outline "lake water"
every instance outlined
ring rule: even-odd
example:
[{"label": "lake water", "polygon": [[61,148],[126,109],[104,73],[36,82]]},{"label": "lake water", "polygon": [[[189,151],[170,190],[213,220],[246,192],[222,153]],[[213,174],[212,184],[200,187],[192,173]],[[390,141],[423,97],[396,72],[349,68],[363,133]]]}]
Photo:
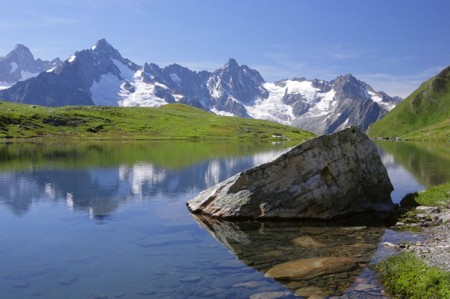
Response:
[{"label": "lake water", "polygon": [[[343,297],[383,298],[383,292],[374,275],[366,266],[392,253],[379,244],[387,240],[394,241],[421,236],[400,234],[380,226],[290,222],[237,222],[217,221],[191,215],[184,204],[201,191],[245,169],[272,159],[287,149],[286,144],[259,144],[156,142],[106,143],[56,144],[0,144],[0,298],[16,299],[35,298],[291,298],[314,295]],[[406,193],[421,190],[426,186],[450,181],[450,154],[447,144],[418,144],[394,142],[378,142],[379,149],[394,185],[393,200],[398,203]],[[301,279],[272,279],[264,274],[274,266],[292,260],[299,260],[320,257],[349,257],[357,260],[357,266],[344,271]]]}]

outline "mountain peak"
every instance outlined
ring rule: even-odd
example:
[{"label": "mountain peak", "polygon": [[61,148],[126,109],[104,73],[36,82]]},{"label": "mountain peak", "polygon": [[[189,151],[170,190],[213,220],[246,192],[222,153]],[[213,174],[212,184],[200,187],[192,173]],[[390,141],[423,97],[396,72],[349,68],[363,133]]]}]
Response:
[{"label": "mountain peak", "polygon": [[91,48],[93,51],[100,52],[108,52],[112,50],[114,51],[118,51],[104,38],[103,38],[99,40],[98,40],[96,44]]},{"label": "mountain peak", "polygon": [[29,48],[21,44],[16,44],[15,48],[5,57],[11,58],[15,60],[19,59],[20,60],[34,61],[34,57]]},{"label": "mountain peak", "polygon": [[340,78],[342,80],[349,81],[353,81],[357,79],[351,74],[349,73],[344,75],[338,76],[338,78]]},{"label": "mountain peak", "polygon": [[14,47],[14,51],[30,51],[29,48],[22,44],[16,44],[15,49]]},{"label": "mountain peak", "polygon": [[230,68],[235,68],[239,67],[238,63],[237,62],[234,58],[229,58],[227,65]]}]

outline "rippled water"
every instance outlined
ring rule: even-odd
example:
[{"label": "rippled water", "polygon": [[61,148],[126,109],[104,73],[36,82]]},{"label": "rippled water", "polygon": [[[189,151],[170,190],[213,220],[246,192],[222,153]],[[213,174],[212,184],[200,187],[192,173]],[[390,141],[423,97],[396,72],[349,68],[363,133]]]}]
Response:
[{"label": "rippled water", "polygon": [[[316,294],[347,297],[364,296],[377,298],[383,296],[374,274],[365,266],[390,253],[379,242],[404,237],[382,227],[333,223],[267,222],[223,222],[192,216],[186,209],[185,202],[202,190],[240,171],[272,159],[285,150],[287,146],[266,144],[142,143],[94,143],[74,145],[40,145],[26,144],[0,145],[0,298],[250,298],[258,298],[267,292],[285,299]],[[404,194],[421,189],[430,181],[435,182],[437,177],[447,177],[449,167],[430,171],[432,179],[425,179],[428,170],[417,170],[414,155],[408,158],[409,164],[399,160],[398,153],[382,143],[382,157],[396,189],[392,199],[398,202]],[[291,261],[321,257],[349,257],[355,263],[347,270],[301,279],[272,278],[266,274],[272,267]],[[437,155],[429,154],[426,159],[421,156],[420,165],[430,165]],[[439,164],[450,163],[439,153]]]}]

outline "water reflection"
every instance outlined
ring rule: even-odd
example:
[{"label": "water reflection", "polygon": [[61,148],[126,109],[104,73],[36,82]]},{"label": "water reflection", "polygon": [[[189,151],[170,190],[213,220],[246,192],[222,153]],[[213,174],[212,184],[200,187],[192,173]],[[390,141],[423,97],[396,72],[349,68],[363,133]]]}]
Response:
[{"label": "water reflection", "polygon": [[[170,195],[188,192],[198,192],[252,166],[272,159],[283,151],[283,148],[276,147],[272,150],[244,157],[215,158],[188,165],[182,164],[181,168],[174,169],[166,166],[157,166],[165,159],[153,161],[138,161],[132,164],[114,164],[104,167],[89,167],[85,166],[91,159],[92,153],[87,154],[83,151],[77,153],[71,149],[65,155],[61,149],[55,154],[46,154],[44,160],[39,160],[39,167],[35,167],[35,158],[30,158],[30,151],[25,151],[26,155],[30,160],[27,165],[19,159],[20,155],[14,158],[20,162],[20,170],[0,172],[0,203],[8,207],[17,215],[25,215],[34,202],[49,201],[61,201],[66,202],[68,209],[86,212],[96,218],[104,218],[113,213],[121,204],[130,200],[142,199],[149,200],[156,197],[165,197],[166,201],[180,200]],[[96,146],[96,152],[104,152],[103,147]],[[74,159],[78,162],[79,167],[74,169]],[[184,154],[192,157],[188,151]],[[68,164],[62,163],[65,158]],[[34,157],[39,156],[36,152]],[[92,146],[87,147],[92,150]]]},{"label": "water reflection", "polygon": [[400,165],[404,167],[424,186],[431,186],[445,183],[450,181],[450,148],[448,143],[428,142],[407,142],[385,141],[376,141],[376,144],[382,149],[384,158],[383,163],[388,167],[399,167]]},{"label": "water reflection", "polygon": [[[385,229],[380,227],[354,226],[341,226],[336,223],[331,226],[324,223],[280,222],[255,222],[251,221],[239,222],[224,221],[210,218],[206,216],[194,215],[196,221],[240,260],[259,271],[266,272],[266,276],[275,278],[298,296],[308,297],[313,296],[323,297],[334,296],[341,296],[346,292],[356,296],[360,295],[364,297],[381,295],[381,290],[373,276],[373,281],[361,280],[359,284],[353,284],[367,267],[377,249]],[[363,283],[365,288],[360,288]]]},{"label": "water reflection", "polygon": [[[286,149],[287,145],[275,146],[269,144],[167,143],[142,142],[138,143],[106,143],[67,145],[38,145],[30,144],[0,145],[0,252],[3,264],[0,268],[0,298],[18,299],[35,297],[46,298],[173,298],[260,298],[275,293],[286,298],[294,297],[293,293],[303,296],[341,294],[345,298],[383,297],[373,274],[366,266],[371,260],[377,260],[384,228],[360,223],[357,228],[334,223],[329,227],[310,223],[288,223],[226,222],[207,219],[193,220],[184,203],[204,189],[240,171],[272,159]],[[299,264],[321,258],[315,261],[326,265],[324,272],[299,279],[299,273],[290,276],[274,274],[274,267],[293,261]],[[398,157],[386,150],[382,157],[388,169],[409,173],[395,161]],[[416,191],[405,188],[397,181],[393,186],[400,192]],[[382,241],[392,241],[389,230],[383,237]],[[403,176],[404,180],[417,183],[413,176]],[[102,221],[86,221],[86,214]]]}]

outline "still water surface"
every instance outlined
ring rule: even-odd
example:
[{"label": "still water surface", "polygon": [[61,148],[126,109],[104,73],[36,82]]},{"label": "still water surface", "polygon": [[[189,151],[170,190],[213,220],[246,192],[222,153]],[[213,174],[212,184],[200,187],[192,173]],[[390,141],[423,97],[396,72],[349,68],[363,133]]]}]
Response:
[{"label": "still water surface", "polygon": [[[184,203],[202,190],[219,182],[240,171],[272,159],[287,149],[287,145],[251,144],[135,142],[131,143],[91,143],[75,145],[48,145],[18,144],[0,145],[0,298],[250,298],[276,297],[287,298],[315,295],[327,296],[383,298],[383,292],[374,275],[366,266],[390,253],[380,244],[386,240],[395,242],[406,237],[388,229],[374,226],[344,226],[336,224],[285,222],[225,222],[191,216]],[[407,193],[423,189],[429,185],[450,181],[450,153],[446,145],[433,145],[379,142],[378,146],[395,188],[392,197],[396,203]],[[264,275],[272,267],[288,261],[319,257],[345,257],[357,259],[357,266],[335,274],[307,277],[301,280],[287,279],[275,280]]]}]

